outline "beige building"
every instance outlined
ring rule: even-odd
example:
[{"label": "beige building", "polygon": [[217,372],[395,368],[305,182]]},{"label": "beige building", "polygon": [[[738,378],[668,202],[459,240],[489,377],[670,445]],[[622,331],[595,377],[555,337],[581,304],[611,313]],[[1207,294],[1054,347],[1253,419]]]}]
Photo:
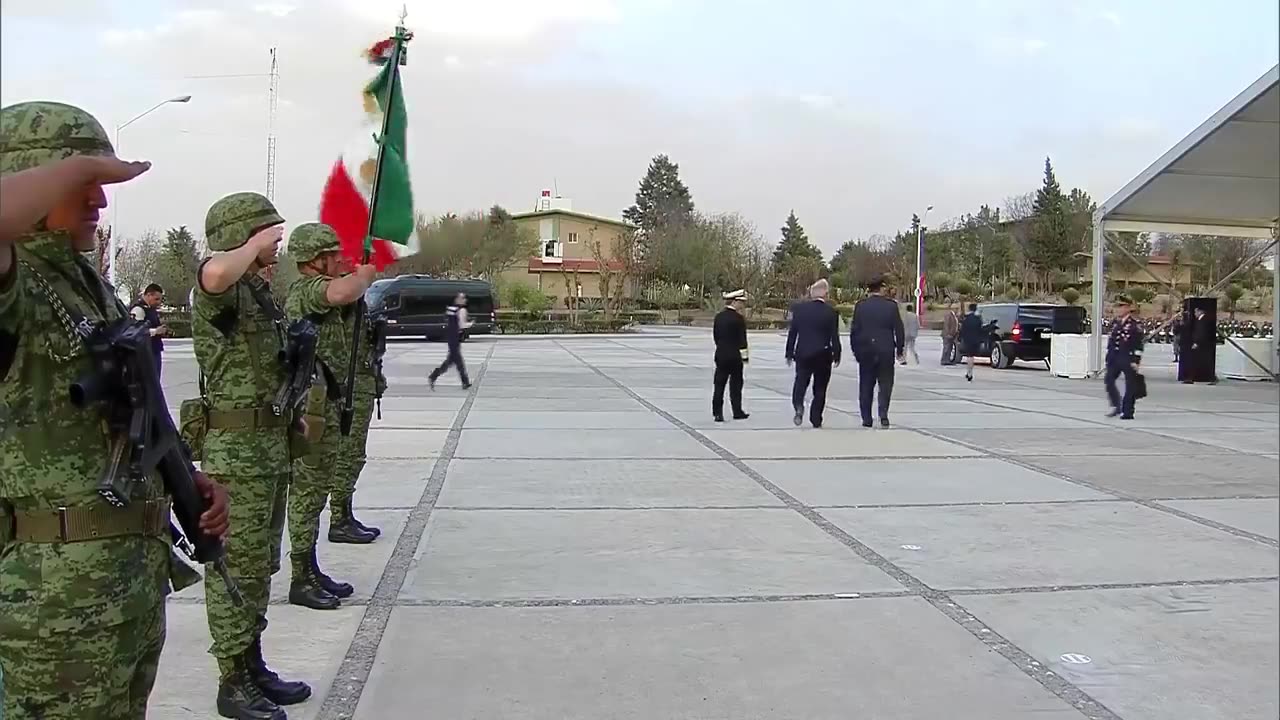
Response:
[{"label": "beige building", "polygon": [[[1161,287],[1174,283],[1177,288],[1191,288],[1193,265],[1182,258],[1175,264],[1172,258],[1163,256],[1151,256],[1147,260],[1145,269],[1134,267],[1133,263],[1127,261],[1118,253],[1110,253],[1108,257],[1107,280],[1113,286],[1146,286]],[[1086,261],[1079,269],[1079,282],[1086,283],[1092,282],[1092,265],[1088,262],[1093,256],[1088,253],[1077,253],[1076,256]],[[1152,276],[1160,279],[1159,284]]]},{"label": "beige building", "polygon": [[[594,248],[598,247],[606,262],[606,270],[615,275],[612,283],[617,284],[623,265],[616,257],[619,240],[634,227],[625,221],[575,211],[568,199],[551,196],[550,191],[543,191],[536,210],[512,215],[517,225],[532,229],[538,236],[537,254],[501,273],[502,283],[522,283],[537,288],[546,295],[555,297],[557,306],[563,307],[565,298],[572,295],[582,298],[601,298],[600,269]],[[634,286],[627,288],[627,295],[634,295]],[[611,294],[617,291],[610,287]]]}]

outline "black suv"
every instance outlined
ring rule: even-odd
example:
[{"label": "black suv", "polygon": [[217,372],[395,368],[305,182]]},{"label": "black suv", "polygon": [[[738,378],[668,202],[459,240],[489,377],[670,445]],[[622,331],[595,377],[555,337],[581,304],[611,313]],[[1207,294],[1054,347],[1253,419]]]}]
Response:
[{"label": "black suv", "polygon": [[984,324],[995,323],[977,352],[989,355],[992,368],[1009,368],[1015,360],[1049,362],[1052,334],[1082,334],[1085,330],[1085,309],[1077,306],[1010,302],[979,304],[977,311]]},{"label": "black suv", "polygon": [[468,297],[468,317],[474,324],[463,336],[492,333],[496,323],[496,307],[491,284],[481,280],[458,280],[442,279],[421,275],[404,275],[376,281],[366,292],[366,302],[371,312],[385,317],[388,322],[388,336],[422,335],[429,340],[437,340],[444,337],[446,325],[446,310],[460,291]]}]

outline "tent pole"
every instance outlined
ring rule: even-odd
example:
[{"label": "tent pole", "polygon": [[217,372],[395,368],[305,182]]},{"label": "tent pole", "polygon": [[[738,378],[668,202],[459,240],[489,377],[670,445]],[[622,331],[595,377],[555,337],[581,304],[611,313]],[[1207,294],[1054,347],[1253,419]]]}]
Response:
[{"label": "tent pole", "polygon": [[1102,327],[1105,298],[1104,258],[1106,248],[1103,221],[1103,209],[1099,208],[1093,219],[1093,256],[1091,326],[1091,332],[1089,350],[1089,369],[1092,375],[1097,376],[1102,371]]}]

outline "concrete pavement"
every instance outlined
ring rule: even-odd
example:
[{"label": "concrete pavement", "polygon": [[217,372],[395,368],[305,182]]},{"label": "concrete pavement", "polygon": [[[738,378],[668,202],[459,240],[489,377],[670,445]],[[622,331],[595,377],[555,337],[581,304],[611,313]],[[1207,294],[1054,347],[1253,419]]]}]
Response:
[{"label": "concrete pavement", "polygon": [[[325,570],[356,585],[356,595],[337,612],[313,612],[284,603],[288,569],[277,575],[265,646],[275,670],[313,683],[315,698],[290,710],[290,718],[537,718],[541,719],[942,718],[954,719],[1073,718],[1272,720],[1280,713],[1280,553],[1277,549],[1280,442],[1277,387],[1265,385],[1180,386],[1162,377],[1159,351],[1149,354],[1151,394],[1131,424],[1105,419],[1100,382],[1056,379],[1032,365],[998,372],[981,366],[970,384],[960,368],[939,368],[937,338],[921,338],[923,365],[899,369],[889,430],[858,427],[855,366],[849,361],[834,374],[825,428],[792,428],[781,335],[753,334],[745,402],[751,419],[718,425],[710,420],[710,336],[703,330],[677,330],[675,336],[504,341],[479,337],[464,348],[476,385],[465,393],[451,374],[431,393],[423,378],[444,354],[440,344],[394,343],[387,358],[390,391],[370,439],[371,459],[355,495],[359,515],[385,531],[373,546],[320,545]],[[168,642],[149,718],[212,717],[216,678],[199,587],[171,600]],[[196,392],[190,345],[176,343],[166,353],[165,379],[171,406]]]}]

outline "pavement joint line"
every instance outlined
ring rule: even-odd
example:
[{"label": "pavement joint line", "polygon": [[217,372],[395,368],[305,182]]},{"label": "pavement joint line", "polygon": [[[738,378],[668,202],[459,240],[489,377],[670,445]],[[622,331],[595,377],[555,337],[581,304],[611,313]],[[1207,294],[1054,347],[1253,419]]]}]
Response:
[{"label": "pavement joint line", "polygon": [[[435,510],[470,511],[642,511],[667,510],[731,510],[786,509],[784,505],[746,504],[700,505],[548,505],[543,506],[525,505],[437,505]],[[814,510],[833,509],[890,509],[901,508],[914,509],[1051,505],[1095,504],[1100,503],[1133,503],[1131,499],[1120,497],[1052,499],[1042,500],[1005,500],[930,502],[809,504]],[[1225,500],[1277,500],[1277,496],[1237,495],[1233,496],[1195,496],[1146,498],[1158,502],[1210,501]],[[402,510],[408,508],[378,506],[362,507],[357,505],[357,509],[373,511]]]},{"label": "pavement joint line", "polygon": [[962,627],[986,647],[998,653],[1029,678],[1092,720],[1122,720],[1120,716],[1083,690],[1059,675],[1051,672],[1030,654],[995,631],[945,593],[931,587],[833,523],[816,510],[797,499],[753,469],[744,461],[697,430],[641,398],[627,387],[560,344],[561,349],[568,353],[593,372],[607,379],[709,449],[715,452],[799,514],[864,560],[924,599],[945,616]]},{"label": "pavement joint line", "polygon": [[[922,593],[909,589],[893,591],[842,592],[798,594],[679,596],[580,598],[516,598],[464,600],[458,599],[398,598],[395,607],[455,607],[478,608],[501,607],[571,607],[694,604],[772,603],[820,600],[845,600],[911,597],[925,597]],[[1042,594],[1065,592],[1192,587],[1213,587],[1280,582],[1280,576],[1242,577],[1121,583],[1095,583],[986,588],[949,588],[936,591],[951,596],[976,596]],[[204,606],[203,596],[171,597],[169,603],[186,606]],[[360,597],[343,602],[343,607],[366,607],[372,599]],[[272,606],[289,606],[287,599],[279,598],[269,601]]]},{"label": "pavement joint line", "polygon": [[[965,398],[968,402],[989,407],[1014,410],[1019,412],[1082,422],[1101,428],[1137,433],[1160,439],[1183,441],[1212,451],[1216,454],[1234,454],[1261,455],[1265,453],[1256,451],[1241,450],[1220,445],[1153,432],[1150,429],[1126,425],[1094,419],[1074,417],[1048,411],[1022,408],[991,401]],[[925,392],[949,399],[959,399],[955,396],[940,390],[922,390]]]},{"label": "pavement joint line", "polygon": [[[1024,459],[1026,457],[1060,457],[1047,455],[1025,456],[995,452],[978,445],[914,427],[912,431],[932,438],[957,444],[1015,465],[1128,501],[1156,511],[1164,513],[1242,538],[1251,540],[1273,548],[1280,547],[1280,541],[1215,521],[1165,505],[1160,502],[1102,486],[1092,482],[1079,479],[1055,470],[1037,465]],[[1135,455],[1113,456],[1116,457],[1130,457]]]},{"label": "pavement joint line", "polygon": [[440,495],[450,462],[459,444],[463,427],[497,346],[491,343],[484,360],[472,381],[472,386],[455,418],[444,445],[434,464],[431,475],[416,506],[409,513],[400,535],[366,606],[365,611],[321,704],[316,716],[317,720],[339,720],[353,717],[367,682],[388,623],[433,509]]}]

